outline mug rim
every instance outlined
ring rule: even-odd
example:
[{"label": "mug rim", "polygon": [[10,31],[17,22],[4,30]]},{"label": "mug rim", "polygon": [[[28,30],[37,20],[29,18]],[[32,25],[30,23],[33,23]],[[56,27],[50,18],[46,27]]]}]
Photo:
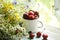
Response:
[{"label": "mug rim", "polygon": [[31,20],[22,18],[25,20],[32,21],[34,20],[38,20],[39,18]]}]

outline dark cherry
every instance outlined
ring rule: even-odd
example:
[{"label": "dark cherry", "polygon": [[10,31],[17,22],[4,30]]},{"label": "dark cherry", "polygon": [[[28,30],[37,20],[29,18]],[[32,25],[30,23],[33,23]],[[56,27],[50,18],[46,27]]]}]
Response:
[{"label": "dark cherry", "polygon": [[26,19],[28,19],[28,14],[26,12],[24,15],[23,13],[23,18]]},{"label": "dark cherry", "polygon": [[41,36],[41,32],[37,32],[36,36],[37,34],[37,38],[40,38]]},{"label": "dark cherry", "polygon": [[44,34],[42,35],[43,39],[47,39],[48,38],[48,34]]},{"label": "dark cherry", "polygon": [[35,35],[32,33],[30,33],[29,36],[30,39],[33,39]]},{"label": "dark cherry", "polygon": [[35,15],[38,15],[39,18],[39,13],[36,11],[34,11]]},{"label": "dark cherry", "polygon": [[38,15],[35,15],[35,19],[39,18]]}]

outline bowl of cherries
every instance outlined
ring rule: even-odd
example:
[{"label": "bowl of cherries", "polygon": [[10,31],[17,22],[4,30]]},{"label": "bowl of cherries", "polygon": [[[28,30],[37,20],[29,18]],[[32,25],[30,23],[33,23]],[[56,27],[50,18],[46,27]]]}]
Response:
[{"label": "bowl of cherries", "polygon": [[25,12],[23,15],[23,18],[29,20],[33,20],[38,18],[39,17],[39,13],[37,11],[29,10],[29,12]]},{"label": "bowl of cherries", "polygon": [[[39,12],[31,10],[29,10],[29,11],[24,13],[23,16],[23,25],[27,31],[29,31],[36,32],[40,30],[37,30],[43,28],[43,23],[40,21],[39,16],[40,18],[39,13]],[[33,28],[34,28],[34,29],[33,30]]]}]

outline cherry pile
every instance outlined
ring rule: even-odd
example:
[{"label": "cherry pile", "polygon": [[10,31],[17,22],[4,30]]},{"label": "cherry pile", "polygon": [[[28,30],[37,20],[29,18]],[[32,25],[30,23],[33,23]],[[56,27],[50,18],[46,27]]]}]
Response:
[{"label": "cherry pile", "polygon": [[39,13],[37,11],[29,10],[29,12],[25,12],[23,15],[23,17],[24,19],[33,20],[38,18],[39,17]]},{"label": "cherry pile", "polygon": [[[40,38],[42,35],[43,39],[44,40],[48,38],[48,34],[43,33],[45,34],[40,33],[42,32],[37,32],[36,34],[37,36],[35,37]],[[32,39],[36,36],[32,33],[32,31],[27,32],[29,33],[29,38]]]}]

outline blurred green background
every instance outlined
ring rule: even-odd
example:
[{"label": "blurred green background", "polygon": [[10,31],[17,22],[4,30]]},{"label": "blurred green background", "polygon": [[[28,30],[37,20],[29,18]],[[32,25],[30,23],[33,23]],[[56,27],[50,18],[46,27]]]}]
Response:
[{"label": "blurred green background", "polygon": [[[54,0],[34,0],[37,2],[41,2],[47,6],[48,8],[52,8],[50,7],[54,5]],[[19,2],[24,1],[24,2],[28,0],[15,0],[17,1],[21,1]],[[11,0],[6,0],[7,3],[8,1],[8,3],[13,1]]]},{"label": "blurred green background", "polygon": [[37,2],[41,2],[49,8],[50,9],[53,5],[54,7],[54,0],[36,0]]},{"label": "blurred green background", "polygon": [[[25,9],[24,6],[26,6],[28,3],[26,3],[28,0],[3,0],[6,1],[8,4],[9,2],[17,1],[20,4],[16,6],[17,7],[17,11],[20,8],[20,11],[19,12],[20,12],[20,15],[22,15],[22,14],[31,8]],[[31,1],[40,2],[43,3],[43,5],[45,5],[50,11],[53,11],[54,10],[54,0],[31,0]],[[31,2],[34,3],[34,2]],[[18,7],[20,7],[18,8]],[[26,3],[26,4],[25,3]],[[34,7],[33,8],[34,8]]]}]

